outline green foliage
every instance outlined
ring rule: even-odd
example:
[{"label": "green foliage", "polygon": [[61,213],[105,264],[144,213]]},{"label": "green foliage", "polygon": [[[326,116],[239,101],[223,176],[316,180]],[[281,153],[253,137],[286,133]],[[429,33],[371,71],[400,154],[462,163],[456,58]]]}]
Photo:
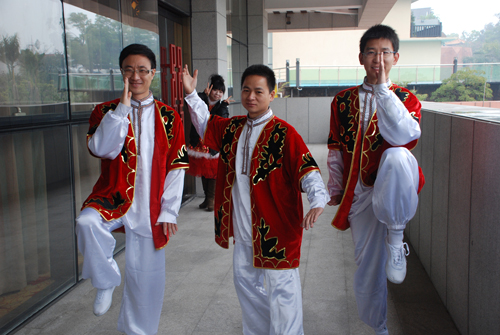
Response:
[{"label": "green foliage", "polygon": [[486,99],[491,99],[493,95],[490,86],[486,81],[486,77],[480,76],[485,72],[465,68],[453,74],[450,78],[443,80],[443,84],[432,94],[430,100],[438,102],[469,101],[483,101],[483,93]]},{"label": "green foliage", "polygon": [[82,13],[71,13],[67,21],[69,27],[75,28],[78,32],[78,37],[69,32],[67,36],[69,65],[84,72],[94,72],[103,69],[118,68],[118,60],[121,49],[121,23],[102,16],[97,16],[94,23],[88,19],[87,15]]},{"label": "green foliage", "polygon": [[465,32],[462,35],[462,39],[466,41],[467,46],[471,47],[474,56],[464,59],[464,62],[469,63],[481,63],[500,62],[500,13],[495,16],[499,19],[497,23],[490,23],[486,25],[483,30],[479,31],[475,30],[469,33]]},{"label": "green foliage", "polygon": [[58,72],[64,68],[64,58],[62,54],[53,54],[49,56],[41,50],[41,46],[38,40],[24,49],[20,49],[20,42],[17,34],[10,36],[3,36],[0,42],[0,62],[5,63],[8,69],[8,73],[0,74],[0,103],[7,104],[22,103],[20,104],[49,103],[67,101],[67,93],[58,91]]}]

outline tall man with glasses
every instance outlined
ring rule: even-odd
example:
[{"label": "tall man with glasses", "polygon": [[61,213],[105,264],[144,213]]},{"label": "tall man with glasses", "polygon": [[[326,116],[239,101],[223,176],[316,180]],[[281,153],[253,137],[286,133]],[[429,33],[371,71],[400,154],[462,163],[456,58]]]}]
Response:
[{"label": "tall man with glasses", "polygon": [[337,94],[331,105],[331,121],[328,142],[329,153],[328,157],[330,205],[340,205],[332,222],[333,226],[341,230],[350,228],[355,246],[355,260],[358,267],[354,277],[354,289],[360,318],[374,329],[375,333],[387,335],[387,279],[395,283],[401,283],[406,275],[406,257],[409,252],[407,244],[403,242],[403,234],[406,224],[415,214],[418,202],[418,194],[425,181],[415,158],[410,152],[416,145],[421,133],[419,125],[421,104],[409,90],[393,84],[388,77],[391,69],[399,59],[399,40],[395,31],[388,26],[376,25],[367,30],[360,40],[359,62],[365,68],[366,76],[362,85],[350,88]]},{"label": "tall man with glasses", "polygon": [[89,153],[101,160],[101,174],[76,221],[76,230],[79,248],[84,257],[82,278],[90,278],[97,292],[94,304],[94,315],[99,316],[107,312],[111,305],[113,291],[121,282],[120,270],[112,256],[116,241],[110,232],[118,230],[126,233],[126,255],[125,282],[117,330],[130,335],[152,335],[157,333],[163,301],[165,282],[165,254],[163,249],[169,241],[169,237],[177,232],[176,218],[181,204],[184,180],[184,169],[188,168],[187,152],[185,145],[183,123],[178,113],[170,107],[154,99],[150,87],[156,71],[156,61],[154,53],[145,45],[132,44],[122,50],[119,61],[124,83],[124,88],[121,98],[98,105],[91,114],[87,142]]}]

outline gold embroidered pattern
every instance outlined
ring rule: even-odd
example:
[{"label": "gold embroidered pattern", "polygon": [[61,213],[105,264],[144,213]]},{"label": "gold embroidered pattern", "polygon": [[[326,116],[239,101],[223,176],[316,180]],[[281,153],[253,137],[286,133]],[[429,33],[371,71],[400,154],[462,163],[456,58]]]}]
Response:
[{"label": "gold embroidered pattern", "polygon": [[287,132],[287,128],[282,126],[281,122],[276,123],[269,136],[266,144],[262,145],[261,149],[256,148],[253,150],[259,150],[258,165],[254,175],[252,178],[252,184],[257,185],[260,181],[264,181],[275,169],[281,168],[282,164],[283,148]]},{"label": "gold embroidered pattern", "polygon": [[285,247],[278,251],[277,249],[278,239],[277,237],[272,237],[266,238],[268,234],[270,229],[269,225],[266,225],[265,220],[261,217],[260,224],[258,229],[260,238],[260,255],[265,258],[271,259],[282,260],[286,259],[285,252],[286,252]]}]

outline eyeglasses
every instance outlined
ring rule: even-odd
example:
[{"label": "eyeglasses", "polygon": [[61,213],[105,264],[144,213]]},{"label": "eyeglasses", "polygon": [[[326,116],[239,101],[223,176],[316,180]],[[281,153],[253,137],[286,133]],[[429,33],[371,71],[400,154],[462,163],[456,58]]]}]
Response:
[{"label": "eyeglasses", "polygon": [[393,51],[383,51],[381,52],[369,51],[361,54],[365,55],[364,56],[368,58],[372,58],[376,56],[376,55],[383,54],[383,57],[386,58],[390,57],[391,54],[395,54],[397,52]]},{"label": "eyeglasses", "polygon": [[145,77],[154,70],[142,69],[135,70],[130,68],[128,68],[126,69],[121,69],[121,73],[126,77],[132,77],[136,72],[141,77]]}]

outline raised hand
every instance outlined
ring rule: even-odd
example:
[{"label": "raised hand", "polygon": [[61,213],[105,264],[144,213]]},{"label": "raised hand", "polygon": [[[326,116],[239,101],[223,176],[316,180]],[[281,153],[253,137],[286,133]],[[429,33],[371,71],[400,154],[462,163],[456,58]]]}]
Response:
[{"label": "raised hand", "polygon": [[183,80],[183,84],[184,90],[186,94],[191,94],[196,88],[197,82],[198,70],[195,70],[193,76],[190,75],[187,64],[186,64],[183,69],[183,74],[182,72]]},{"label": "raised hand", "polygon": [[210,83],[207,83],[207,87],[205,88],[204,92],[207,96],[207,97],[209,96],[212,89],[213,85],[210,85]]},{"label": "raised hand", "polygon": [[132,92],[129,91],[129,82],[128,77],[124,77],[124,89],[121,96],[120,101],[123,104],[130,107],[131,105],[131,100]]},{"label": "raised hand", "polygon": [[231,103],[236,101],[231,99],[232,96],[230,96],[226,99],[222,101],[226,102],[228,105]]},{"label": "raised hand", "polygon": [[379,69],[377,79],[377,84],[379,84],[386,83],[387,79],[386,77],[385,70],[384,56],[383,52],[381,52],[375,56],[378,57],[379,57]]}]

